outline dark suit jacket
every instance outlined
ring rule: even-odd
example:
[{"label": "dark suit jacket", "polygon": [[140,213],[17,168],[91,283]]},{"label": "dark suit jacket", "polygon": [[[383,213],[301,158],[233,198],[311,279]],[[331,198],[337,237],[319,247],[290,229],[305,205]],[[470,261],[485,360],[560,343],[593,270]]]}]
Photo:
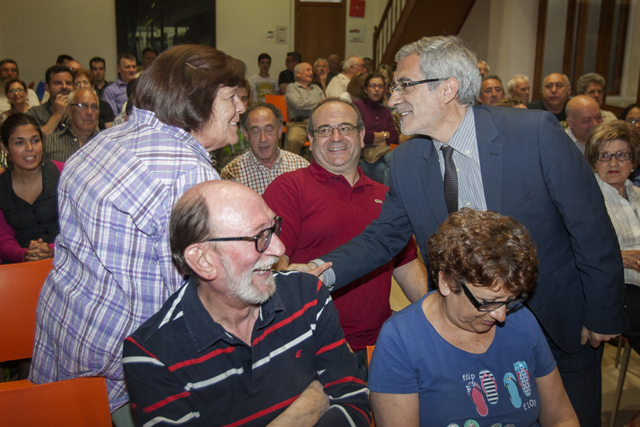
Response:
[{"label": "dark suit jacket", "polygon": [[[605,207],[603,197],[588,163],[567,136],[552,113],[497,107],[475,106],[474,112],[483,183],[488,210],[515,217],[528,229],[536,243],[540,262],[538,280],[528,304],[552,340],[568,354],[580,351],[580,333],[582,325],[595,332],[607,334],[619,333],[626,329],[627,321],[624,309],[624,282],[621,255],[616,236]],[[428,239],[447,216],[438,156],[429,137],[417,137],[398,147],[391,156],[390,189],[380,215],[361,235],[320,259],[332,262],[337,279],[336,288],[348,283],[386,262],[401,250],[410,235],[414,233],[422,253],[426,257]]]}]

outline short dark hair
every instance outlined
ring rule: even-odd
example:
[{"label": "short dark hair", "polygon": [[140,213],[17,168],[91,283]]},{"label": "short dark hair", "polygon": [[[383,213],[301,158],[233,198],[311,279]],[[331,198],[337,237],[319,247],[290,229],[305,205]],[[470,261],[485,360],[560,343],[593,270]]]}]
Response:
[{"label": "short dark hair", "polygon": [[597,160],[597,156],[602,146],[609,142],[616,140],[620,140],[629,144],[631,155],[631,161],[634,168],[640,163],[640,142],[639,137],[635,133],[632,125],[622,120],[601,123],[591,131],[586,143],[585,156],[593,169],[596,170]]},{"label": "short dark hair", "polygon": [[51,79],[51,75],[53,74],[64,73],[64,72],[69,73],[73,81],[73,71],[69,67],[62,65],[55,65],[50,67],[46,70],[45,79],[46,83],[49,84]]},{"label": "short dark hair", "polygon": [[301,54],[297,52],[293,51],[292,52],[288,52],[286,56],[292,56],[292,59],[295,61],[300,62],[298,63],[302,62]]},{"label": "short dark hair", "polygon": [[586,94],[587,89],[590,84],[596,84],[600,85],[603,91],[606,90],[606,82],[603,76],[596,73],[588,73],[583,75],[577,80],[576,85],[577,86],[576,90],[578,95]]},{"label": "short dark hair", "polygon": [[384,77],[381,73],[377,72],[374,72],[366,76],[362,90],[361,99],[365,100],[364,99],[368,96],[365,92],[365,88],[367,88],[369,84],[372,79],[377,78],[382,79],[383,83],[383,87],[384,85]]},{"label": "short dark hair", "polygon": [[499,81],[500,85],[503,86],[502,80],[501,80],[499,76],[494,74],[495,75],[488,75],[482,78],[481,82],[483,82],[487,80],[492,79]]},{"label": "short dark hair", "polygon": [[152,52],[158,55],[158,51],[154,48],[150,47],[146,47],[148,48],[143,49],[142,54],[144,57],[144,54],[148,52]]},{"label": "short dark hair", "polygon": [[89,63],[91,68],[92,63],[97,62],[102,62],[103,66],[106,66],[106,63],[104,58],[98,57],[93,57],[92,60],[91,58]]},{"label": "short dark hair", "polygon": [[516,107],[518,105],[524,105],[524,104],[521,99],[517,98],[510,97],[508,98],[504,98],[497,103],[496,106],[498,106],[512,108]]},{"label": "short dark hair", "polygon": [[211,119],[212,106],[220,86],[235,87],[244,76],[245,66],[243,62],[213,48],[202,45],[187,44],[176,46],[163,52],[141,76],[134,97],[134,103],[137,108],[153,111],[160,121],[171,126],[179,127],[188,132],[198,130]]},{"label": "short dark hair", "polygon": [[271,62],[272,60],[270,55],[266,53],[261,53],[258,57],[258,64],[261,60],[266,59],[267,59]]},{"label": "short dark hair", "polygon": [[122,53],[118,55],[117,59],[117,63],[118,67],[121,63],[121,60],[124,59],[131,61],[133,61],[137,63],[136,59],[132,54],[128,53]]},{"label": "short dark hair", "polygon": [[128,117],[131,115],[134,105],[135,107],[133,94],[134,95],[140,78],[133,78],[127,85],[126,91],[127,97],[127,101],[125,109],[125,113]]},{"label": "short dark hair", "polygon": [[347,86],[347,91],[351,96],[355,98],[362,99],[363,93],[364,95],[364,90],[365,80],[369,73],[363,72],[359,72],[354,75],[349,82]]},{"label": "short dark hair", "polygon": [[58,56],[56,60],[56,65],[61,65],[67,62],[72,61],[75,59],[69,55],[63,54],[62,54]]},{"label": "short dark hair", "polygon": [[283,115],[281,111],[275,105],[262,102],[257,102],[249,105],[244,113],[240,117],[241,121],[241,125],[248,133],[249,120],[248,120],[250,113],[260,108],[264,108],[270,110],[274,115],[276,119],[277,127],[283,126]]},{"label": "short dark hair", "polygon": [[2,59],[4,60],[0,61],[0,67],[1,67],[5,64],[9,63],[14,64],[18,69],[18,65],[15,60],[9,59]]},{"label": "short dark hair", "polygon": [[23,113],[14,113],[5,120],[0,127],[0,139],[5,148],[8,150],[9,140],[10,136],[15,132],[18,127],[26,125],[33,125],[39,134],[42,141],[44,139],[43,135],[39,124],[34,118]]},{"label": "short dark hair", "polygon": [[475,286],[493,288],[501,286],[504,291],[516,294],[529,291],[535,283],[538,274],[536,248],[528,232],[523,225],[513,218],[489,211],[480,212],[466,207],[451,214],[438,228],[428,241],[427,255],[434,283],[438,286],[438,272],[443,272],[452,291],[457,294],[461,291],[461,284],[471,284]]},{"label": "short dark hair", "polygon": [[12,84],[17,82],[18,83],[22,85],[25,91],[29,90],[26,84],[23,80],[22,80],[18,78],[12,78],[7,81],[5,85],[4,90],[5,95],[8,95],[9,88]]},{"label": "short dark hair", "polygon": [[637,108],[640,109],[640,103],[635,103],[628,105],[620,114],[620,120],[626,120],[626,118],[629,113],[633,108]]},{"label": "short dark hair", "polygon": [[181,197],[172,209],[171,213],[169,226],[170,240],[170,247],[173,261],[178,270],[181,274],[194,276],[195,273],[187,263],[184,256],[186,250],[191,244],[202,242],[206,240],[210,233],[209,212],[205,197],[199,192],[197,192],[187,197]]}]

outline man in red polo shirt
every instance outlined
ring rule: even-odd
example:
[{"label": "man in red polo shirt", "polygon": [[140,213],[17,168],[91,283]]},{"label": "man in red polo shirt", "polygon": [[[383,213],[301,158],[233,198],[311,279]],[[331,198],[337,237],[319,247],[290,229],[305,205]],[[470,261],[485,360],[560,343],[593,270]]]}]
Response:
[{"label": "man in red polo shirt", "polygon": [[[369,223],[378,217],[388,187],[367,178],[358,166],[365,131],[359,111],[349,103],[333,98],[321,104],[311,115],[308,128],[310,146],[315,158],[309,167],[280,175],[267,188],[263,197],[271,209],[284,218],[280,237],[286,248],[285,254],[280,259],[278,266],[286,266],[290,263],[306,262],[336,248],[362,232]],[[392,314],[389,301],[392,275],[396,280],[411,303],[423,296],[427,290],[427,278],[424,265],[417,259],[415,242],[411,238],[404,249],[388,263],[337,291],[332,294],[347,341],[357,355],[362,374],[366,377],[366,346],[375,344],[381,326]]]}]

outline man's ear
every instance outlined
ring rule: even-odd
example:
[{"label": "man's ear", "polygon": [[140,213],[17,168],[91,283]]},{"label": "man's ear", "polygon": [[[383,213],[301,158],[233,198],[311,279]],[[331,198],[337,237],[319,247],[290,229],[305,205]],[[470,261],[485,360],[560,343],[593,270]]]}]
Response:
[{"label": "man's ear", "polygon": [[456,99],[456,96],[460,85],[458,80],[454,78],[450,78],[442,83],[443,89],[442,96],[444,104],[447,104]]},{"label": "man's ear", "polygon": [[313,151],[313,139],[311,134],[308,134],[308,139],[310,143],[309,150],[312,151]]},{"label": "man's ear", "polygon": [[209,248],[208,248],[202,243],[196,243],[187,247],[184,254],[185,261],[190,268],[200,277],[205,280],[210,281],[214,280],[217,276],[216,262],[218,257],[217,253]]}]

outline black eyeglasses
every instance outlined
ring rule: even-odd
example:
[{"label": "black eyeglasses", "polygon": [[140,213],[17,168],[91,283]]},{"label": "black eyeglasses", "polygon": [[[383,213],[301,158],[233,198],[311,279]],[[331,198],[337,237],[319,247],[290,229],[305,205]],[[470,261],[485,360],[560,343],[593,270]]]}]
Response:
[{"label": "black eyeglasses", "polygon": [[444,78],[436,78],[432,79],[427,79],[418,81],[404,82],[398,82],[393,85],[389,87],[389,93],[393,94],[394,91],[397,91],[398,94],[401,95],[405,93],[406,88],[420,84],[440,81],[443,80],[447,80]]},{"label": "black eyeglasses", "polygon": [[626,152],[620,151],[616,153],[603,152],[599,152],[596,156],[598,161],[603,162],[609,162],[614,156],[618,162],[622,162],[627,161],[631,159],[631,152]]},{"label": "black eyeglasses", "polygon": [[527,299],[527,294],[523,292],[518,298],[511,300],[505,301],[479,302],[471,292],[465,284],[460,284],[465,294],[476,309],[482,312],[489,312],[494,311],[505,305],[507,310],[510,310],[521,306],[523,302]]},{"label": "black eyeglasses", "polygon": [[282,217],[276,216],[274,219],[274,224],[273,226],[263,230],[256,235],[251,237],[230,237],[209,239],[205,240],[206,242],[229,241],[254,241],[256,249],[259,253],[266,251],[269,246],[272,236],[274,233],[279,237],[282,225]]}]

